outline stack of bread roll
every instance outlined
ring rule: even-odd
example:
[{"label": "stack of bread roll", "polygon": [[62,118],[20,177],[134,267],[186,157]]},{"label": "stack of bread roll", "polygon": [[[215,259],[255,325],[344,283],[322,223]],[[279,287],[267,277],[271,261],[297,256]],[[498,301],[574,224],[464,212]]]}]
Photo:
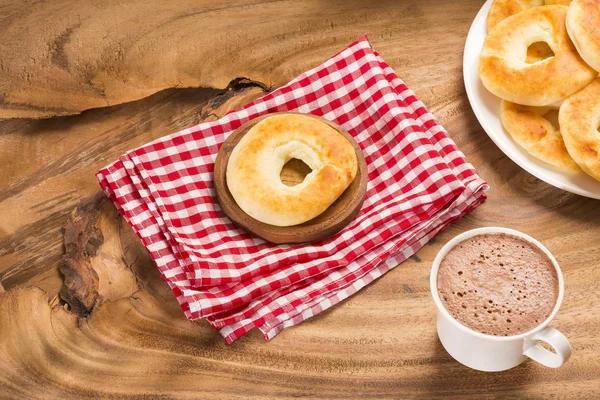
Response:
[{"label": "stack of bread roll", "polygon": [[600,0],[494,0],[487,19],[488,34],[485,39],[479,62],[479,75],[485,87],[493,94],[503,99],[500,112],[503,125],[517,143],[531,155],[562,170],[571,171],[583,170],[594,178],[600,181],[600,77]]}]

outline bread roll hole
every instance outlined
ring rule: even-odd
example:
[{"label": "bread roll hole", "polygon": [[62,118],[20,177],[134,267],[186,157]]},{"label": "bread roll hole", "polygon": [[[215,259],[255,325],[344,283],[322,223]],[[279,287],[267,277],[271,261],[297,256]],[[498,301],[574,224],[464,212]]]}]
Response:
[{"label": "bread roll hole", "polygon": [[527,51],[527,55],[526,62],[530,64],[544,60],[551,57],[554,57],[555,53],[547,43],[542,41],[543,42],[537,42],[533,43],[528,47]]},{"label": "bread roll hole", "polygon": [[303,182],[305,178],[312,170],[308,165],[301,160],[294,158],[292,158],[284,165],[280,173],[281,182],[287,186],[295,186]]}]

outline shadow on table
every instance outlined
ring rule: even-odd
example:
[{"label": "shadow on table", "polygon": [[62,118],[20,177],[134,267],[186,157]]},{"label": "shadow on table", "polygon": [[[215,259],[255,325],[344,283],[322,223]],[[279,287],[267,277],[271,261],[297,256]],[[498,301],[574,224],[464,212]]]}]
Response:
[{"label": "shadow on table", "polygon": [[452,358],[443,347],[437,338],[434,343],[434,358],[437,362],[432,365],[432,375],[423,382],[423,387],[428,393],[442,397],[460,395],[465,397],[482,398],[488,396],[504,398],[513,397],[519,397],[520,388],[529,381],[533,365],[531,361],[526,361],[522,364],[510,370],[499,372],[482,372],[467,367]]}]

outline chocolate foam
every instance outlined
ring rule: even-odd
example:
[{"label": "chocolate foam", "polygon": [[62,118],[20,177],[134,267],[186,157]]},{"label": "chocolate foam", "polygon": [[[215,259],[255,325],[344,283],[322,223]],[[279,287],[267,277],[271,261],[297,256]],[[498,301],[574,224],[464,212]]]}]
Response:
[{"label": "chocolate foam", "polygon": [[461,242],[451,249],[441,262],[437,277],[437,289],[442,303],[451,315],[465,326],[486,334],[498,336],[510,336],[528,331],[536,327],[548,317],[555,306],[559,290],[557,274],[552,262],[545,253],[536,246],[519,237],[502,233],[478,235]]}]

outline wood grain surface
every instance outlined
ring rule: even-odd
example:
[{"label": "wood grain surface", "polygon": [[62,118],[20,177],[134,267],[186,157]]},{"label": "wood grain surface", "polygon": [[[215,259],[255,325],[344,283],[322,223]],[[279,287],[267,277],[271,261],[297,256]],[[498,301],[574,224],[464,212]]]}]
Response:
[{"label": "wood grain surface", "polygon": [[[50,2],[23,1],[0,4],[0,107],[3,118],[82,113],[74,116],[39,120],[15,119],[0,121],[0,399],[98,398],[176,399],[394,398],[461,399],[504,398],[600,398],[600,202],[559,191],[528,174],[503,155],[482,130],[469,107],[462,81],[462,50],[468,28],[483,1],[282,1],[173,3],[157,1],[60,1]],[[255,331],[228,347],[207,322],[188,322],[133,232],[99,192],[93,173],[127,150],[164,135],[222,115],[316,65],[365,33],[379,52],[443,124],[492,189],[485,204],[457,222],[404,263],[340,305],[280,334],[268,343]],[[571,360],[560,369],[549,369],[530,361],[503,373],[484,373],[468,369],[453,360],[440,345],[435,330],[435,310],[428,288],[429,269],[436,253],[449,238],[470,228],[495,225],[518,229],[539,239],[554,253],[564,272],[566,285],[564,304],[552,325],[566,334],[574,350]]]},{"label": "wood grain surface", "polygon": [[[237,204],[227,185],[226,173],[229,160],[234,148],[249,130],[262,120],[269,116],[265,115],[247,122],[237,129],[225,140],[220,148],[215,161],[214,170],[214,186],[217,199],[224,213],[238,226],[252,234],[271,242],[281,244],[306,243],[327,239],[341,230],[351,222],[359,211],[364,201],[368,182],[368,174],[367,165],[361,148],[351,135],[336,124],[323,118],[316,116],[311,117],[324,122],[342,134],[352,145],[357,155],[358,167],[355,178],[343,193],[326,210],[316,217],[299,225],[291,226],[274,226],[257,220],[244,212]],[[292,186],[301,183],[305,178],[300,174],[303,167],[297,159],[291,159],[297,161],[290,165],[286,164],[279,174],[293,178],[297,176],[302,179],[291,181],[287,178],[287,183],[282,179],[283,183]]]}]

